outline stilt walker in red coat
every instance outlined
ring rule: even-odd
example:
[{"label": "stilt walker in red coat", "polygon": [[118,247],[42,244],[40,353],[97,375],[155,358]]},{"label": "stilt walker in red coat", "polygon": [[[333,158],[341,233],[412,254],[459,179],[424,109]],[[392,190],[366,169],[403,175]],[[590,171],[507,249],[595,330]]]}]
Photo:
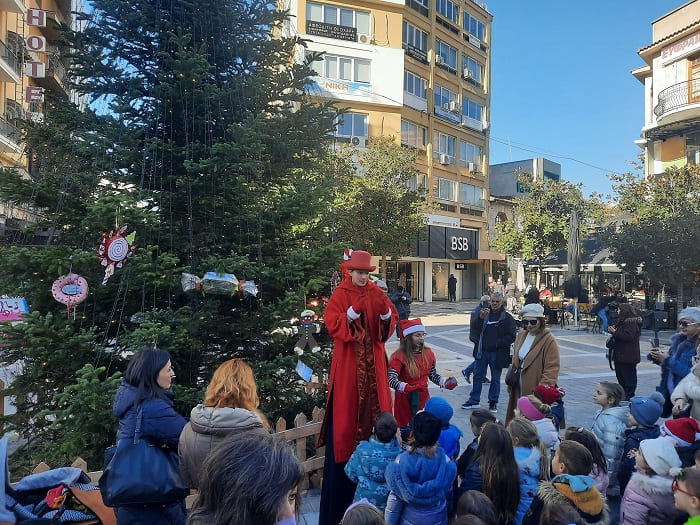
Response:
[{"label": "stilt walker in red coat", "polygon": [[380,411],[393,411],[388,381],[387,360],[384,344],[393,332],[398,317],[390,300],[382,290],[369,280],[369,273],[377,268],[370,264],[371,254],[365,251],[348,251],[344,262],[349,274],[332,294],[324,313],[324,322],[334,342],[325,416],[318,444],[326,446],[323,483],[321,496],[319,525],[338,525],[354,496],[355,486],[344,473],[344,467],[358,443],[369,438],[372,433],[373,423]]}]

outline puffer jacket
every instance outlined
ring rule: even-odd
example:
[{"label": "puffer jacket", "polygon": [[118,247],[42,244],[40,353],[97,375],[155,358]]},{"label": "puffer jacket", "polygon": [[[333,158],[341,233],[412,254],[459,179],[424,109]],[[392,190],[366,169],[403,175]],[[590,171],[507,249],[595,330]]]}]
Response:
[{"label": "puffer jacket", "polygon": [[628,454],[632,449],[639,449],[640,442],[647,439],[654,439],[660,436],[660,430],[658,426],[650,427],[633,427],[626,430],[624,436],[624,444],[617,473],[617,478],[621,494],[623,494],[630,479],[635,469],[636,461],[635,457],[628,458]]},{"label": "puffer jacket", "polygon": [[516,525],[520,525],[526,513],[537,493],[540,479],[540,461],[542,456],[538,448],[514,447],[514,452],[519,471],[520,489],[521,496],[514,522]]},{"label": "puffer jacket", "polygon": [[671,395],[671,403],[674,404],[679,400],[683,401],[683,405],[682,410],[687,410],[691,400],[693,401],[690,407],[690,416],[700,421],[700,362],[692,367],[691,372],[684,377],[675,387]]},{"label": "puffer jacket", "polygon": [[603,497],[593,484],[593,480],[588,476],[573,476],[564,474],[557,476],[550,481],[544,481],[540,482],[537,495],[527,511],[523,520],[523,525],[539,525],[542,512],[545,506],[550,505],[554,506],[567,504],[573,506],[585,523],[596,525],[608,525],[610,520],[608,507]]},{"label": "puffer jacket", "polygon": [[388,465],[385,473],[387,484],[391,490],[385,512],[385,518],[388,525],[410,525],[414,524],[429,525],[447,525],[447,510],[446,499],[456,475],[456,465],[445,454],[441,448],[437,446],[435,457],[429,458],[424,456],[420,448],[415,453],[405,452],[399,455],[394,462]]},{"label": "puffer jacket", "polygon": [[388,443],[382,443],[373,436],[367,441],[361,441],[345,467],[345,472],[349,479],[357,484],[354,501],[358,501],[364,497],[383,512],[386,506],[389,489],[386,483],[385,474],[386,468],[402,451],[397,439],[393,439]]},{"label": "puffer jacket", "polygon": [[558,446],[560,441],[558,433],[552,420],[548,418],[544,418],[532,422],[537,429],[539,438],[543,441],[548,450],[555,450]]},{"label": "puffer jacket", "polygon": [[691,372],[692,362],[692,358],[696,355],[696,351],[698,342],[698,337],[688,338],[682,334],[675,334],[671,339],[671,345],[669,349],[669,357],[664,360],[661,364],[662,371],[660,384],[657,390],[663,394],[666,399],[670,399],[671,394],[675,388],[686,375]]},{"label": "puffer jacket", "polygon": [[[177,451],[179,436],[186,423],[185,419],[175,411],[173,406],[174,394],[170,391],[164,391],[165,398],[154,397],[143,402],[142,435],[156,445],[164,446],[173,451]],[[186,520],[185,499],[166,505],[141,505],[116,507],[115,511],[118,525],[184,525]],[[113,402],[113,413],[119,420],[117,440],[133,437],[135,431],[137,410],[134,404],[137,399],[138,390],[123,379]]]},{"label": "puffer jacket", "polygon": [[593,425],[591,430],[597,438],[608,465],[608,473],[611,485],[616,485],[617,481],[616,475],[624,444],[624,433],[627,427],[628,407],[612,407],[607,409],[601,409],[594,417]]},{"label": "puffer jacket", "polygon": [[609,477],[607,473],[594,464],[591,473],[588,475],[593,479],[595,487],[602,493],[600,494],[605,494],[609,485]]},{"label": "puffer jacket", "polygon": [[656,475],[650,476],[638,472],[633,474],[626,489],[621,503],[620,516],[620,525],[665,525],[672,522],[682,514],[675,507],[671,478]]},{"label": "puffer jacket", "polygon": [[191,410],[190,421],[183,430],[179,440],[180,469],[185,482],[190,488],[197,489],[199,476],[205,459],[214,448],[228,436],[254,430],[265,432],[261,419],[256,413],[242,408],[232,408],[226,407],[216,408],[199,404]]}]

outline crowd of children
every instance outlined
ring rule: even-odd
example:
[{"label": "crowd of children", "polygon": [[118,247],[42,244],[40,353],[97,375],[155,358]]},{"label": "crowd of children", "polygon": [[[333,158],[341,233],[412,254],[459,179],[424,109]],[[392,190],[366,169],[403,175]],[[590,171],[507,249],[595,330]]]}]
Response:
[{"label": "crowd of children", "polygon": [[[590,429],[565,425],[563,389],[550,385],[540,385],[518,399],[514,417],[505,427],[490,410],[478,409],[471,412],[469,421],[474,438],[466,447],[461,445],[462,432],[452,423],[453,409],[445,399],[428,395],[428,380],[447,389],[456,386],[455,378],[443,378],[437,373],[434,353],[425,344],[425,326],[418,320],[401,321],[401,344],[390,360],[390,385],[396,392],[394,415],[383,411],[376,420],[373,437],[359,444],[344,470],[357,487],[354,501],[340,525],[459,525],[463,524],[518,525],[611,524],[608,498],[620,498],[619,521],[622,525],[652,524],[681,524],[700,525],[700,467],[700,427],[693,417],[680,417],[660,422],[665,398],[657,393],[624,401],[624,391],[618,383],[602,381],[596,385],[592,401],[599,406]],[[687,397],[678,397],[678,409],[688,409]]]}]

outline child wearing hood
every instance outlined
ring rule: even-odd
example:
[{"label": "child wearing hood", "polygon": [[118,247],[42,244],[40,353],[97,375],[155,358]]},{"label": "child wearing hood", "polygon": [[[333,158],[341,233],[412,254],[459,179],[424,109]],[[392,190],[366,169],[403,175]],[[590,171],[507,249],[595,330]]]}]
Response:
[{"label": "child wearing hood", "polygon": [[610,524],[608,507],[602,495],[594,485],[592,478],[586,474],[592,470],[593,463],[592,454],[581,444],[572,440],[564,440],[557,449],[551,463],[552,472],[556,476],[550,481],[544,481],[540,482],[537,495],[527,511],[523,520],[523,525],[539,525],[541,516],[545,507],[570,505],[576,510],[582,521],[589,524],[606,525]]},{"label": "child wearing hood", "polygon": [[426,403],[423,410],[431,413],[440,419],[442,424],[442,428],[438,442],[446,454],[452,461],[456,461],[460,451],[460,438],[464,435],[456,426],[451,424],[450,422],[454,412],[449,403],[444,399],[440,397],[431,397]]},{"label": "child wearing hood", "polygon": [[602,380],[597,386],[593,396],[593,401],[601,407],[594,417],[592,431],[598,440],[608,463],[608,472],[610,483],[608,490],[608,496],[615,496],[619,494],[619,487],[617,479],[618,467],[624,444],[624,433],[627,427],[628,411],[627,407],[621,407],[620,403],[624,397],[624,389],[617,383]]},{"label": "child wearing hood", "polygon": [[680,513],[676,510],[673,496],[671,470],[676,470],[682,465],[671,440],[661,437],[654,439],[642,440],[636,453],[636,472],[632,475],[624,493],[621,505],[621,525],[665,525],[680,517]]},{"label": "child wearing hood", "polygon": [[386,468],[402,451],[396,436],[398,427],[397,421],[390,412],[380,412],[375,421],[374,428],[374,435],[367,441],[360,442],[347,463],[344,469],[348,478],[357,485],[353,501],[358,502],[364,498],[380,510],[383,514],[386,504],[389,490],[386,484],[385,473]]},{"label": "child wearing hood", "polygon": [[660,432],[656,423],[663,411],[664,400],[663,395],[658,392],[654,392],[648,397],[635,396],[630,399],[628,422],[629,427],[624,434],[624,444],[618,470],[618,478],[620,493],[624,494],[628,482],[634,471],[637,450],[642,440],[659,438]]},{"label": "child wearing hood", "polygon": [[431,413],[423,411],[418,413],[413,419],[413,431],[409,450],[399,455],[394,462],[387,466],[385,476],[390,491],[385,512],[385,518],[388,525],[409,525],[413,523],[436,525],[447,525],[447,497],[456,475],[456,464],[448,458],[438,442],[442,428],[442,422]]},{"label": "child wearing hood", "polygon": [[548,450],[552,450],[556,449],[559,443],[559,436],[552,419],[548,417],[551,412],[551,407],[541,401],[535,395],[521,396],[517,401],[517,407],[515,410],[516,417],[520,416],[524,417],[532,422],[536,428],[540,437]]}]

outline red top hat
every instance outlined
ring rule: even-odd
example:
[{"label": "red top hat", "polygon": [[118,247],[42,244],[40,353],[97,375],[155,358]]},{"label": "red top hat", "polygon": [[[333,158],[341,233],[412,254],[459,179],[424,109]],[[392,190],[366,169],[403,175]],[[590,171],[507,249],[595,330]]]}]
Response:
[{"label": "red top hat", "polygon": [[360,250],[354,250],[351,254],[349,259],[345,262],[348,270],[356,270],[372,272],[376,269],[376,266],[370,264],[372,255],[368,252]]}]

